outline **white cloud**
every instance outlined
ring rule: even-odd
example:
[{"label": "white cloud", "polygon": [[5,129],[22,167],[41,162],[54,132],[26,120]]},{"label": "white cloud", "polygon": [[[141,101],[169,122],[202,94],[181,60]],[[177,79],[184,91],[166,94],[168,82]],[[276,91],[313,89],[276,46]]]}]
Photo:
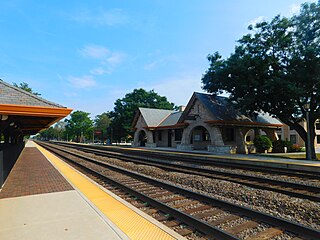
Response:
[{"label": "white cloud", "polygon": [[80,54],[85,57],[87,57],[95,59],[103,59],[110,55],[110,50],[102,46],[94,45],[87,45],[82,49],[80,50]]},{"label": "white cloud", "polygon": [[101,67],[98,67],[93,69],[89,72],[92,74],[97,75],[102,75],[106,73],[107,73],[109,72],[105,69]]},{"label": "white cloud", "polygon": [[68,82],[75,88],[85,88],[92,87],[96,85],[96,81],[94,80],[93,76],[87,75],[80,77],[69,76],[67,79]]},{"label": "white cloud", "polygon": [[95,45],[88,45],[79,50],[79,52],[83,57],[90,58],[96,60],[98,60],[97,64],[99,65],[90,71],[91,74],[96,75],[102,75],[108,73],[112,73],[112,72],[116,66],[122,63],[126,57],[126,54],[125,54],[121,52],[112,51],[107,48],[103,46]]},{"label": "white cloud", "polygon": [[129,19],[128,15],[121,9],[115,8],[116,9],[103,10],[97,11],[95,12],[87,10],[78,11],[72,18],[73,20],[81,23],[85,23],[92,24],[96,26],[115,26],[125,24],[130,22]]},{"label": "white cloud", "polygon": [[125,54],[124,53],[116,52],[112,52],[110,56],[108,57],[107,58],[103,63],[105,64],[105,63],[109,64],[113,66],[117,65],[123,62],[124,58],[125,58]]},{"label": "white cloud", "polygon": [[265,17],[264,16],[260,16],[254,19],[250,20],[248,24],[254,26],[258,23],[263,22],[261,21],[265,21]]},{"label": "white cloud", "polygon": [[163,60],[165,59],[159,59],[161,60],[157,60],[150,63],[144,65],[144,69],[146,70],[150,70],[154,69],[160,64],[165,61]]}]

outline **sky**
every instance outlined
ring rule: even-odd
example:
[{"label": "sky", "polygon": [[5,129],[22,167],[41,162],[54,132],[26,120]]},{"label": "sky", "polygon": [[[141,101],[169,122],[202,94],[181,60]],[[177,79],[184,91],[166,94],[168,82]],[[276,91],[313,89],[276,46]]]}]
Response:
[{"label": "sky", "polygon": [[238,39],[248,32],[247,26],[263,20],[271,20],[275,15],[289,16],[298,13],[300,4],[307,1],[293,0],[145,0],[67,0],[44,1],[40,0],[0,0],[0,78],[10,84],[25,82],[36,92],[41,93],[43,98],[73,109],[91,113],[92,117],[105,112],[113,110],[115,101],[137,88],[155,91],[177,105],[186,105],[194,90],[203,93],[201,79],[209,65],[207,55],[218,51],[223,57],[227,57],[233,52]]}]

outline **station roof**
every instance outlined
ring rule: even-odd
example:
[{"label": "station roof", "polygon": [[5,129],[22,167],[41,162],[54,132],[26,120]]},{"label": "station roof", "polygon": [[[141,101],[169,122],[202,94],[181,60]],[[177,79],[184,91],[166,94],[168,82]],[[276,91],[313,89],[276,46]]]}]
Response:
[{"label": "station roof", "polygon": [[63,106],[49,101],[19,88],[11,85],[1,80],[0,81],[0,116],[1,114],[0,127],[1,131],[19,132],[24,135],[30,135],[35,134],[41,130],[47,128],[54,123],[67,116],[72,110]]},{"label": "station roof", "polygon": [[185,120],[190,119],[195,119],[196,116],[190,116],[190,110],[198,99],[211,115],[211,119],[205,122],[214,125],[220,125],[239,126],[252,127],[275,128],[283,126],[283,124],[277,119],[266,113],[261,113],[250,116],[239,111],[235,106],[227,97],[217,96],[209,94],[194,92],[194,93],[189,101],[187,106],[184,111],[178,111],[160,109],[144,108],[140,108],[134,119],[132,126],[134,128],[140,115],[142,116],[145,121],[148,128],[160,129],[163,128],[178,128],[186,124]]},{"label": "station roof", "polygon": [[244,113],[240,112],[230,100],[226,97],[209,94],[194,92],[183,114],[179,120],[179,122],[184,120],[190,109],[193,105],[194,101],[197,99],[201,102],[212,115],[212,120],[208,121],[208,123],[222,125],[220,124],[227,125],[251,125],[267,127],[279,127],[283,125],[279,120],[266,113],[260,113],[250,116]]}]

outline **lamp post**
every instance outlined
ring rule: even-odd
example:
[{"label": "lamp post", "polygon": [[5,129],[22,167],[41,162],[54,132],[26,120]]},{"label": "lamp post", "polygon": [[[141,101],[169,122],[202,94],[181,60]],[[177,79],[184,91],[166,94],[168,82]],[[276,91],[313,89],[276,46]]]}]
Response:
[{"label": "lamp post", "polygon": [[311,141],[310,130],[309,115],[310,109],[310,105],[311,104],[307,103],[304,105],[305,111],[306,109],[306,113],[307,129],[307,159],[310,160],[312,159],[311,146]]}]

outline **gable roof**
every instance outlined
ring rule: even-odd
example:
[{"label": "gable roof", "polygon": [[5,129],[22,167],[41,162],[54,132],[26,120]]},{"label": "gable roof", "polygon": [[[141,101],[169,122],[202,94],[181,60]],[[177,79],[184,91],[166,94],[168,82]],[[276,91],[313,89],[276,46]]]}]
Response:
[{"label": "gable roof", "polygon": [[250,121],[250,118],[242,114],[238,111],[236,110],[227,97],[217,96],[214,95],[195,92],[196,97],[200,100],[203,104],[212,114],[215,119],[214,120],[232,121],[236,120],[237,121]]},{"label": "gable roof", "polygon": [[175,112],[172,110],[157,109],[147,108],[139,108],[139,110],[145,121],[147,125],[147,127],[156,127],[160,125],[169,115],[173,113]]},{"label": "gable roof", "polygon": [[182,114],[182,112],[174,112],[172,113],[163,121],[157,126],[161,127],[164,127],[176,125],[178,121]]},{"label": "gable roof", "polygon": [[215,95],[202,93],[194,92],[184,112],[180,118],[178,122],[183,122],[194,103],[197,98],[201,102],[212,116],[212,120],[208,121],[211,123],[227,123],[225,124],[231,123],[235,124],[236,123],[252,123],[262,125],[283,125],[279,120],[273,117],[266,113],[260,113],[255,116],[248,116],[242,113],[238,110],[235,107],[229,100],[229,98]]},{"label": "gable roof", "polygon": [[33,106],[37,106],[59,108],[64,108],[64,107],[58,104],[51,102],[40,97],[23,90],[17,87],[11,85],[7,83],[0,79],[0,104],[10,104],[14,105]]}]

